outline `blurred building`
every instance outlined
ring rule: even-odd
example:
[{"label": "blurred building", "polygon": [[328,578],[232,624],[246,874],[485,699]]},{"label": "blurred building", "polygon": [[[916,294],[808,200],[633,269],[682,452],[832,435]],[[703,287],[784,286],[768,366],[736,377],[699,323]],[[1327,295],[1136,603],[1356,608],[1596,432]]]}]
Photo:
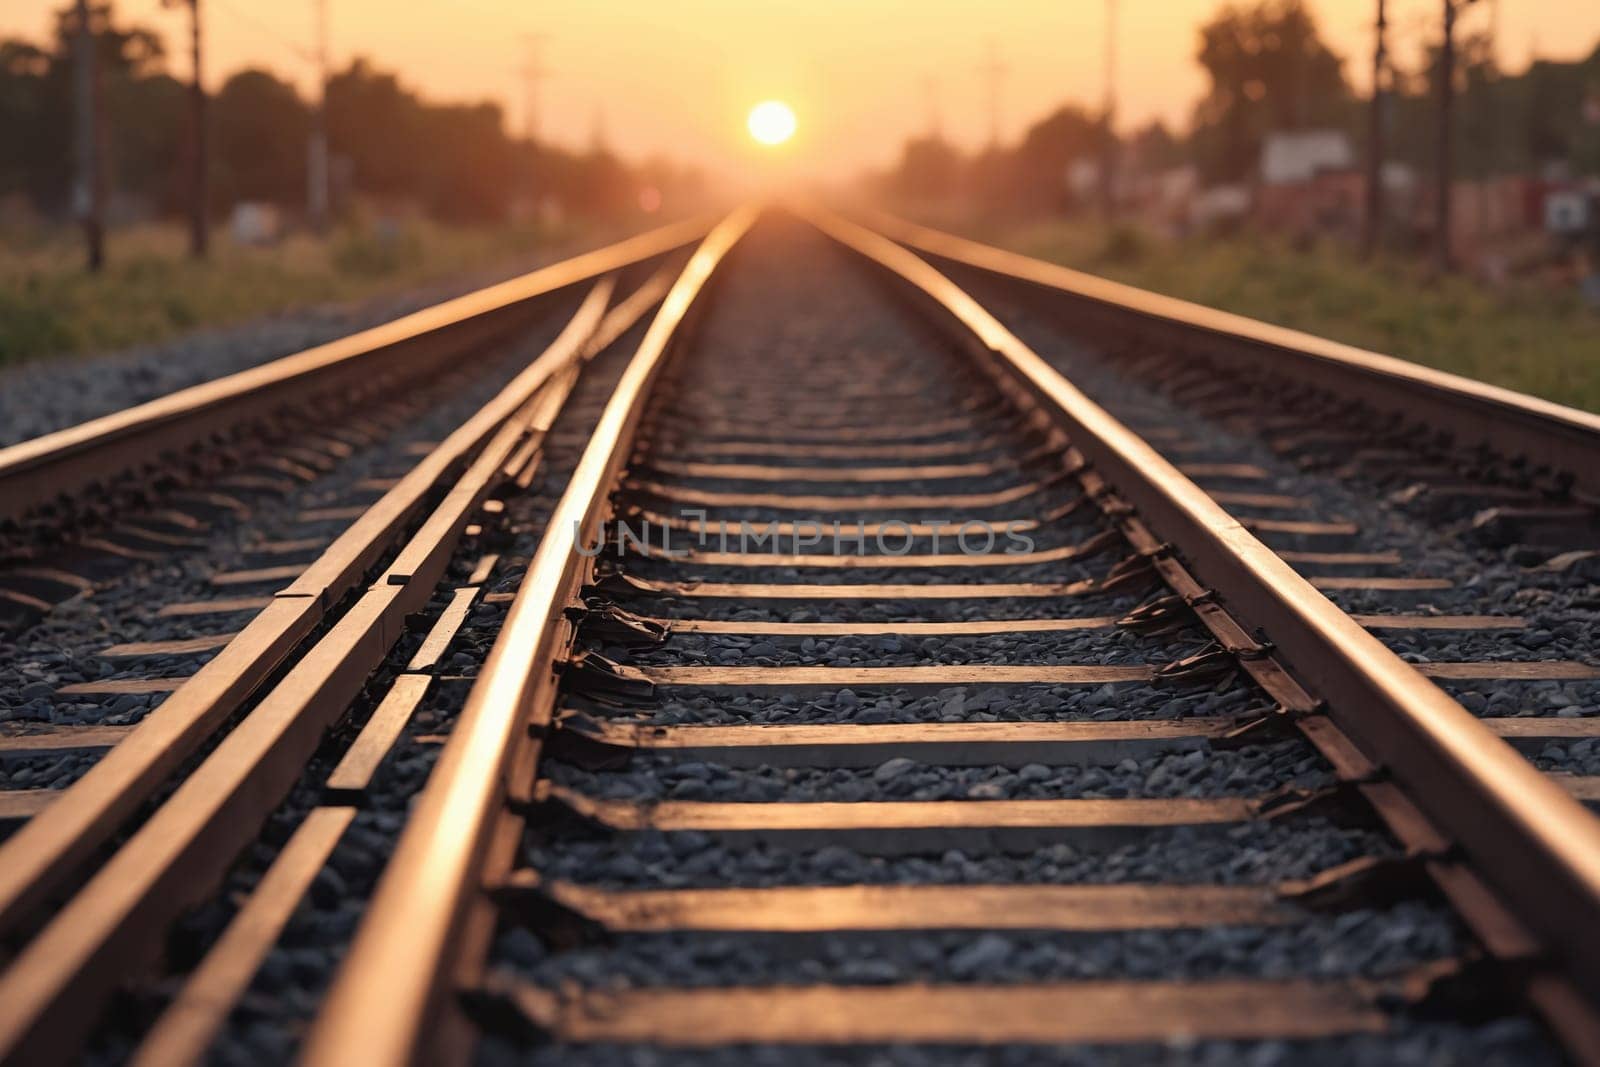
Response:
[{"label": "blurred building", "polygon": [[1264,137],[1261,153],[1260,176],[1263,187],[1291,187],[1303,185],[1323,173],[1353,170],[1356,165],[1356,157],[1347,135],[1343,131],[1327,129],[1272,131]]},{"label": "blurred building", "polygon": [[1353,237],[1360,229],[1364,204],[1365,179],[1348,136],[1339,130],[1317,129],[1271,132],[1264,137],[1252,219],[1264,229],[1301,236],[1317,233]]}]

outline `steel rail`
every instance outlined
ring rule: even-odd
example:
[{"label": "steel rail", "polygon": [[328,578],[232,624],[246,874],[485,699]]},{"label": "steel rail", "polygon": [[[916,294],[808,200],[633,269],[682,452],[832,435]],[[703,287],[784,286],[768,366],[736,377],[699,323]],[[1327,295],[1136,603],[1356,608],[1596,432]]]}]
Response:
[{"label": "steel rail", "polygon": [[666,290],[660,274],[601,318],[613,284],[609,277],[599,283],[550,359],[543,360],[544,382],[516,405],[389,564],[360,597],[95,874],[26,946],[0,978],[0,1061],[60,1060],[85,1036],[78,1020],[95,1009],[117,978],[145,956],[180,909],[208,892],[298,779],[326,728],[338,719],[404,631],[403,618],[424,606],[448,566],[459,536],[493,491],[537,464],[544,439],[577,380],[582,364],[641,318]]},{"label": "steel rail", "polygon": [[[340,715],[403,631],[403,616],[424,606],[447,566],[458,536],[491,491],[514,475],[511,462],[527,441],[540,441],[570,388],[612,291],[611,278],[600,281],[546,359],[537,362],[537,389],[508,388],[489,407],[514,406],[391,563],[358,600],[184,780],[180,786],[25,946],[0,977],[0,1061],[64,1059],[83,1035],[79,1017],[94,1012],[112,984],[154,944],[176,912],[208,891],[293,785],[326,728]],[[90,788],[84,804],[96,802],[100,793]]]},{"label": "steel rail", "polygon": [[1045,405],[1103,477],[1239,619],[1269,635],[1278,654],[1327,701],[1329,715],[1463,851],[1472,866],[1541,942],[1541,947],[1591,1000],[1600,999],[1600,821],[1434,684],[1367,633],[1141,438],[1096,405],[933,266],[888,238],[812,204],[798,204],[795,211],[880,269],[921,304],[930,307],[952,333]]},{"label": "steel rail", "polygon": [[676,223],[490,286],[329,343],[0,450],[0,522],[19,519],[42,504],[154,463],[162,456],[186,449],[302,400],[330,391],[378,368],[438,362],[515,330],[544,298],[696,241],[709,229],[710,220],[697,218]]},{"label": "steel rail", "polygon": [[1575,490],[1592,502],[1600,499],[1600,416],[1391,356],[1136,288],[874,212],[863,214],[874,229],[939,261],[977,270],[990,277],[1029,287],[1059,310],[1064,299],[1079,325],[1101,319],[1121,336],[1138,336],[1169,343],[1178,352],[1198,352],[1231,366],[1290,378],[1359,401],[1377,411],[1444,432],[1464,447],[1484,446],[1510,458],[1522,458],[1570,477]]},{"label": "steel rail", "polygon": [[335,607],[427,504],[436,486],[465,464],[531,397],[584,352],[584,347],[600,324],[613,286],[608,278],[596,286],[563,331],[541,356],[435,448],[320,554],[218,653],[177,689],[65,793],[0,846],[0,936],[15,937],[80,865],[250,696]]},{"label": "steel rail", "polygon": [[509,863],[513,842],[499,818],[508,799],[525,794],[513,768],[529,766],[556,703],[554,664],[573,633],[564,614],[589,566],[576,548],[589,542],[610,505],[607,494],[630,455],[649,392],[718,267],[757,217],[759,209],[747,205],[727,217],[706,237],[667,296],[603,412],[515,598],[502,629],[388,864],[306,1045],[303,1059],[308,1064],[389,1067],[424,1061],[449,1026],[438,1026],[435,1013],[465,958],[486,948],[488,928],[468,913],[478,905],[486,862]]}]

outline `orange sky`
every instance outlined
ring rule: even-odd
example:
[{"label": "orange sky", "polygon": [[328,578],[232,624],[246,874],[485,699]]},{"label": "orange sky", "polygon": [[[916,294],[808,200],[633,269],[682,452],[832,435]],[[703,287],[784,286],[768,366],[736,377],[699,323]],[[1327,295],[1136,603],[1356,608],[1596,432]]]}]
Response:
[{"label": "orange sky", "polygon": [[[907,134],[928,127],[932,85],[946,131],[957,142],[975,146],[987,140],[989,107],[984,74],[991,41],[1004,66],[1001,128],[1009,139],[1060,99],[1100,100],[1105,0],[999,0],[984,4],[941,0],[329,0],[335,59],[367,54],[435,96],[503,100],[514,122],[522,122],[523,34],[545,33],[541,123],[551,137],[585,145],[598,125],[617,150],[705,159],[716,169],[786,166],[833,177],[890,161]],[[1181,123],[1205,82],[1193,59],[1197,25],[1220,5],[1220,0],[1121,0],[1119,79],[1123,125],[1159,116]],[[314,0],[200,0],[210,23],[210,77],[252,63],[303,76],[310,69],[294,49],[311,43]],[[1500,0],[1501,56],[1519,68],[1533,51],[1566,59],[1587,53],[1600,37],[1600,3],[1593,0]],[[1358,84],[1365,83],[1374,0],[1312,0],[1328,37]],[[745,134],[743,119],[751,105],[770,96],[790,101],[799,116],[800,132],[778,160],[766,160]],[[1397,49],[1407,58],[1435,22],[1440,0],[1390,0]],[[40,35],[61,0],[6,0],[0,11],[0,32]],[[187,14],[155,0],[118,0],[121,18],[167,29],[171,45],[180,46]],[[1463,30],[1488,22],[1492,13],[1486,1],[1462,16]],[[172,69],[187,72],[187,59],[178,55]]]}]

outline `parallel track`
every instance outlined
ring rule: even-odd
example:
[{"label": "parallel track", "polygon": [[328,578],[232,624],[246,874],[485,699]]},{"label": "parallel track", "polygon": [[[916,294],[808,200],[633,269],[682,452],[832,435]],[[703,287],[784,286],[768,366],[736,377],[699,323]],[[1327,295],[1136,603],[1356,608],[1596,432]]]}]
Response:
[{"label": "parallel track", "polygon": [[[1424,1018],[1465,1027],[1482,1007],[1533,1012],[1576,1059],[1600,1058],[1600,824],[1582,806],[1590,780],[1552,781],[1509,745],[1597,736],[1582,720],[1478,720],[1429,679],[1517,678],[1503,662],[1403,663],[1374,634],[1493,627],[1480,616],[1346,615],[1322,590],[1405,590],[1365,571],[1397,562],[1388,552],[1334,551],[1338,522],[1273,516],[1284,498],[1256,492],[1248,464],[1171,460],[1111,416],[943,274],[885,236],[808,205],[799,224],[745,207],[712,230],[670,287],[654,280],[612,308],[609,280],[595,288],[560,339],[471,425],[408,498],[421,524],[362,518],[409,537],[359,598],[327,619],[272,620],[334,599],[313,564],[201,672],[290,661],[262,697],[243,701],[270,673],[259,669],[171,731],[193,679],[0,850],[0,919],[23,946],[0,981],[0,1057],[61,1053],[87,1037],[79,1024],[218,881],[290,790],[306,796],[290,838],[155,1025],[131,1027],[143,1063],[189,1061],[226,1030],[228,1013],[363,806],[378,804],[378,770],[428,692],[471,685],[437,725],[442,748],[403,824],[301,1053],[308,1064],[400,1064],[621,1045],[1037,1045],[1302,1040],[1314,1051],[1360,1035],[1408,1035]],[[987,981],[993,961],[968,980],[763,982],[647,981],[573,989],[557,961],[530,966],[511,946],[523,928],[555,946],[608,939],[588,963],[633,976],[643,946],[725,936],[760,960],[768,934],[854,953],[857,937],[967,942],[1001,930],[1114,939],[1130,932],[1263,928],[1315,941],[1330,909],[1382,926],[1393,906],[1461,924],[1457,948],[1391,972],[1280,977],[1174,972],[1170,979]],[[940,877],[739,882],[702,871],[661,888],[620,887],[605,858],[584,878],[585,841],[703,840],[736,871],[743,857],[837,849],[865,857],[977,855],[1002,866],[1065,843],[1184,841],[1203,832],[1339,834],[1330,817],[1372,823],[1349,862],[1264,884],[1092,878],[1085,885]],[[1429,396],[1407,408],[1423,419],[1500,404],[1480,441],[1563,471],[1600,451],[1589,417],[1403,369],[1283,334],[1089,288],[1096,314],[1215,352],[1298,346],[1319,386],[1367,399],[1363,376],[1387,372]],[[890,348],[809,352],[814,368],[730,354],[721,291],[792,248],[802,271],[823,261],[907,305]],[[1313,788],[1203,788],[1145,796],[1060,785],[1065,767],[1167,776],[1181,754],[1209,752],[1257,785],[1271,761],[1293,751]],[[537,552],[473,556],[477,531],[524,507],[544,438],[560,417],[581,425],[582,454],[546,510],[508,527]],[[886,233],[1012,286],[1084,285],[928,232],[879,220]],[[506,566],[516,594],[475,677],[454,682],[443,659]],[[910,762],[957,781],[972,767],[1013,791],[905,799],[889,784]],[[568,398],[606,351],[619,369],[591,425]],[[691,763],[729,797],[649,793]],[[1587,662],[1540,662],[1523,673],[1581,683],[1600,676]],[[658,542],[580,552],[623,527],[654,529]],[[86,883],[74,876],[129,821],[136,828]],[[401,620],[419,609],[434,617],[420,646],[402,645]],[[339,568],[347,589],[381,559],[370,550]],[[660,298],[637,347],[610,346]],[[212,751],[199,746],[238,707],[247,712]],[[159,808],[135,814],[177,772],[184,780]],[[677,233],[623,259],[657,256],[683,237]],[[987,528],[1001,537],[975,553],[964,538]],[[322,738],[357,706],[365,724]],[[829,533],[851,545],[830,556],[814,547]],[[1225,507],[1266,512],[1247,529]],[[58,909],[37,934],[26,925],[43,908]],[[1007,535],[1024,535],[1029,551],[1007,555]],[[1585,472],[1565,479],[1586,500]]]}]

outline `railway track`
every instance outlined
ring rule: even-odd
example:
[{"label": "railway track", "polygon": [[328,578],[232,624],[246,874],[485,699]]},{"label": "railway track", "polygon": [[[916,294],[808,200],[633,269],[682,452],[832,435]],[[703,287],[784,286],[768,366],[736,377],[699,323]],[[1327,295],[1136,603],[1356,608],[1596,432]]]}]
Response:
[{"label": "railway track", "polygon": [[[872,230],[807,206],[734,212],[683,261],[670,254],[705,231],[688,225],[562,265],[485,301],[390,338],[432,368],[509,337],[524,338],[440,441],[375,433],[412,463],[346,530],[258,580],[288,586],[223,614],[186,600],[176,617],[230,622],[110,657],[204,663],[145,705],[114,711],[149,675],[87,681],[78,723],[25,722],[2,736],[18,828],[0,848],[0,1058],[312,1063],[813,1061],[1508,1062],[1598,1058],[1600,826],[1585,809],[1594,669],[1575,615],[1592,592],[1571,541],[1586,512],[1594,420],[1172,306],[882,219]],[[126,462],[152,429],[136,419],[93,465],[70,457],[99,438],[84,430],[23,454],[70,475],[16,475],[75,495],[47,513],[41,489],[14,516],[35,551],[56,551],[50,530],[115,529],[166,487]],[[1317,462],[1384,417],[1383,372],[1420,394],[1381,446],[1426,456],[1430,486],[1393,502],[1413,526],[1372,510],[1370,464]],[[1513,519],[1453,522],[1476,486],[1486,498],[1538,485],[1516,520],[1563,536],[1519,541],[1482,605],[1453,574]],[[16,646],[152,574],[146,562],[17,621]],[[297,448],[308,423],[283,422],[282,400],[252,410],[253,439]],[[190,449],[215,430],[164,408],[161,450]],[[392,425],[422,418],[458,387],[448,372],[389,416]],[[183,454],[186,487],[236,467]],[[533,299],[556,310],[543,335],[529,331]],[[876,229],[922,250],[969,292]],[[82,502],[111,478],[114,504]]]}]

